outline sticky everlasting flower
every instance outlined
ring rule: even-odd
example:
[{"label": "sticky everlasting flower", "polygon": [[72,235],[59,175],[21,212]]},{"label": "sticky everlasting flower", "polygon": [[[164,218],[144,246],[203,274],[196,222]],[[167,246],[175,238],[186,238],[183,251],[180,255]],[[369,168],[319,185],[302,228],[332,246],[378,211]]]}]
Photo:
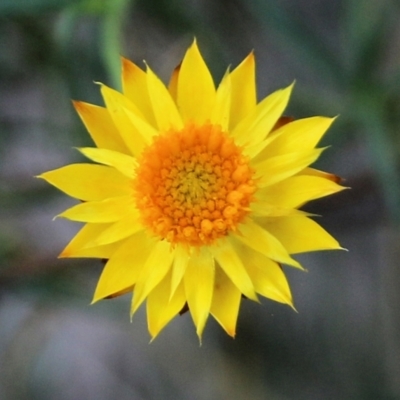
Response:
[{"label": "sticky everlasting flower", "polygon": [[97,147],[80,149],[81,153],[96,163],[72,164],[43,174],[39,177],[81,202],[58,216],[86,223],[64,250],[60,257],[94,257],[108,260],[98,282],[93,302],[133,291],[131,315],[146,301],[149,333],[154,338],[173,317],[188,307],[200,338],[210,313],[230,336],[234,336],[241,298],[258,301],[258,295],[293,306],[290,290],[281,265],[303,268],[291,255],[302,252],[340,248],[339,243],[299,208],[307,202],[342,190],[334,176],[308,167],[321,155],[322,149],[315,147],[332,122],[334,118],[314,117],[293,121],[280,117],[288,103],[293,86],[275,92],[257,104],[256,100],[254,55],[250,54],[236,69],[226,73],[217,89],[195,41],[187,51],[180,66],[173,72],[168,89],[147,65],[145,72],[127,59],[122,60],[123,94],[101,84],[101,91],[105,104],[104,108],[81,102],[73,103]]}]

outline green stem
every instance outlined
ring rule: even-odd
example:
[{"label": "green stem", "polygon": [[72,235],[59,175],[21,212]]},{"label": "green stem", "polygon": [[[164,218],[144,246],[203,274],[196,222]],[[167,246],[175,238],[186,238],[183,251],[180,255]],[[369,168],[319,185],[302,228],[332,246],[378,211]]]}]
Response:
[{"label": "green stem", "polygon": [[122,47],[121,43],[122,39],[122,27],[124,19],[124,16],[129,0],[112,0],[114,1],[109,1],[107,9],[104,13],[103,27],[102,34],[101,55],[106,69],[110,78],[112,86],[117,90],[121,90],[121,82],[120,78],[121,74],[120,59]]}]

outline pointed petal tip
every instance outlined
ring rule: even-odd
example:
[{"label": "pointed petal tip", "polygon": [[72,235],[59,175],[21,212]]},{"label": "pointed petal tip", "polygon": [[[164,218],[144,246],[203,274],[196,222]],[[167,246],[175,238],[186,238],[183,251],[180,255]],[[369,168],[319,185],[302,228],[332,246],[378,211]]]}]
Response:
[{"label": "pointed petal tip", "polygon": [[50,172],[53,172],[51,171],[47,171],[45,172],[44,172],[38,175],[35,175],[34,178],[46,180],[44,181],[48,181],[47,177]]},{"label": "pointed petal tip", "polygon": [[254,64],[255,62],[255,51],[256,50],[252,49],[249,54],[245,57],[241,63],[248,64]]},{"label": "pointed petal tip", "polygon": [[292,258],[291,259],[292,263],[290,264],[289,265],[293,267],[297,268],[305,272],[308,272],[300,263]]},{"label": "pointed petal tip", "polygon": [[[136,74],[137,70],[143,70],[136,63],[129,59],[123,56],[120,57],[122,76],[123,81],[127,76],[131,76]],[[142,60],[144,63],[145,64],[145,60]]]},{"label": "pointed petal tip", "polygon": [[236,330],[229,330],[225,329],[225,332],[233,339],[235,339],[236,334]]},{"label": "pointed petal tip", "polygon": [[[154,327],[154,325],[152,326],[151,327],[148,319],[148,331],[151,337],[149,344],[151,344],[158,336],[162,330],[165,326],[162,326],[161,328],[158,326]],[[148,314],[147,315],[148,317]]]},{"label": "pointed petal tip", "polygon": [[63,251],[56,257],[59,259],[68,258],[70,256],[68,252]]},{"label": "pointed petal tip", "polygon": [[94,293],[93,297],[89,305],[93,305],[98,302],[104,299],[105,297],[100,296],[95,293]]},{"label": "pointed petal tip", "polygon": [[160,332],[160,329],[157,330],[153,329],[150,328],[148,324],[148,330],[151,337],[150,342],[149,340],[149,344],[153,343],[153,342],[156,338]]},{"label": "pointed petal tip", "polygon": [[147,296],[142,293],[139,293],[139,296],[137,292],[134,295],[131,308],[131,319],[133,316],[143,303],[146,300]]},{"label": "pointed petal tip", "polygon": [[138,309],[143,301],[145,300],[143,299],[144,300],[139,299],[142,301],[137,300],[136,303],[134,300],[133,302],[131,312],[131,319]]},{"label": "pointed petal tip", "polygon": [[293,303],[291,302],[292,303],[288,304],[291,309],[292,307],[292,310],[298,314],[298,312]]},{"label": "pointed petal tip", "polygon": [[254,296],[252,297],[248,297],[246,294],[246,296],[248,299],[253,301],[259,304],[261,304],[261,302],[258,297],[255,291],[254,292]]},{"label": "pointed petal tip", "polygon": [[85,103],[84,102],[77,100],[71,100],[73,106],[77,111],[82,110],[85,106],[84,107]]},{"label": "pointed petal tip", "polygon": [[133,322],[134,312],[131,311],[130,314],[130,322],[132,325]]},{"label": "pointed petal tip", "polygon": [[155,327],[150,328],[148,325],[148,330],[151,337],[149,344],[153,343],[153,342],[160,334],[165,327],[167,325],[163,324],[160,328],[160,326],[153,328]]},{"label": "pointed petal tip", "polygon": [[196,333],[199,339],[200,345],[201,347],[202,343],[202,337],[208,318],[208,314],[206,318],[204,318],[204,321],[195,321],[196,329]]},{"label": "pointed petal tip", "polygon": [[[336,242],[336,244],[331,246],[331,247],[325,249],[328,250],[340,250],[348,252],[349,251],[348,249],[341,246],[340,243]],[[324,250],[323,248],[322,250]]]},{"label": "pointed petal tip", "polygon": [[[288,98],[289,100],[291,96],[295,85],[296,84],[296,80],[292,80],[294,81],[289,85],[288,86],[281,89],[280,91],[283,92],[288,93]],[[278,90],[279,92],[279,89]]]},{"label": "pointed petal tip", "polygon": [[191,44],[188,49],[187,48],[186,54],[189,52],[196,51],[200,53],[200,51],[198,45],[197,37],[195,35]]},{"label": "pointed petal tip", "polygon": [[120,56],[120,59],[122,68],[123,68],[130,65],[132,62],[127,58],[123,56]]}]

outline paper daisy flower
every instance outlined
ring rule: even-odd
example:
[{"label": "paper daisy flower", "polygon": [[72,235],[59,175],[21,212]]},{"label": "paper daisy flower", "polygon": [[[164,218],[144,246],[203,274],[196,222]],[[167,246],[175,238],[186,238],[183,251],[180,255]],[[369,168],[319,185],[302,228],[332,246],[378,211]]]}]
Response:
[{"label": "paper daisy flower", "polygon": [[181,310],[189,309],[200,339],[210,313],[229,335],[234,337],[241,298],[258,301],[258,295],[293,306],[291,292],[281,264],[302,268],[291,254],[311,251],[340,248],[338,242],[298,207],[307,202],[343,190],[333,175],[309,168],[323,151],[317,144],[332,122],[334,118],[316,117],[290,121],[280,118],[289,100],[293,85],[275,92],[257,104],[255,82],[255,61],[252,53],[232,72],[227,71],[217,89],[195,41],[187,51],[181,65],[173,72],[168,89],[149,67],[144,71],[126,59],[122,60],[123,94],[101,84],[105,108],[82,102],[73,103],[97,147],[79,149],[92,163],[73,164],[42,174],[41,178],[81,202],[58,216],[86,223],[59,256],[64,257],[93,257],[107,260],[95,291],[93,302],[133,291],[131,315],[146,301],[148,328],[153,339]]}]

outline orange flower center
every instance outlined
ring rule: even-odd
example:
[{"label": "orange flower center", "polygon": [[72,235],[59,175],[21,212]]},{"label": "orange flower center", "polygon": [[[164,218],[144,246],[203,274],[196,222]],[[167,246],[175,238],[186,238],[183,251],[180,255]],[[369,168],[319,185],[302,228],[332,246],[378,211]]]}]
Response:
[{"label": "orange flower center", "polygon": [[152,232],[174,244],[179,243],[198,246],[210,243],[234,230],[249,212],[249,207],[255,187],[253,172],[247,160],[233,141],[219,126],[208,124],[201,126],[189,124],[180,131],[170,131],[154,139],[154,143],[145,150],[140,158],[134,185],[136,201],[143,222]]}]

